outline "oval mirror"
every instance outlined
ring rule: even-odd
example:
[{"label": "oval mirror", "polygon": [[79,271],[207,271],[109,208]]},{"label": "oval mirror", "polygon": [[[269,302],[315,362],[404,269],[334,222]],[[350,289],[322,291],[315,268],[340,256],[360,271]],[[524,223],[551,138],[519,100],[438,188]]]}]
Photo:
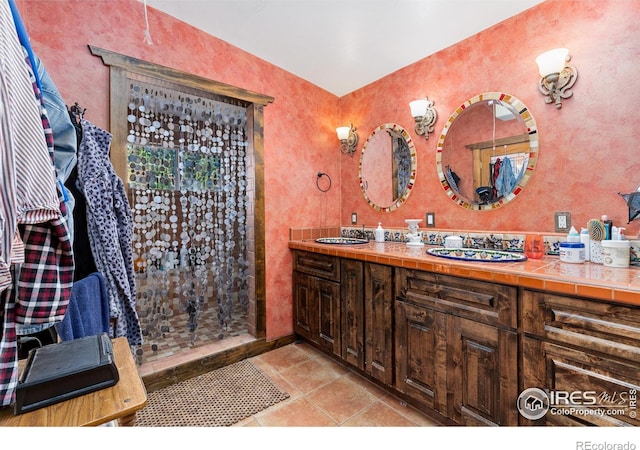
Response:
[{"label": "oval mirror", "polygon": [[367,139],[362,150],[359,167],[359,173],[360,185],[364,196],[370,206],[381,212],[390,212],[400,207],[407,199],[410,194],[414,184],[417,164],[415,147],[409,135],[404,128],[396,124],[389,123],[378,126]]},{"label": "oval mirror", "polygon": [[441,183],[448,196],[460,206],[474,210],[491,210],[502,206],[516,198],[528,181],[536,165],[538,153],[538,136],[536,123],[526,106],[519,99],[504,93],[490,92],[475,96],[458,107],[447,121],[439,138],[436,154],[437,168]]}]

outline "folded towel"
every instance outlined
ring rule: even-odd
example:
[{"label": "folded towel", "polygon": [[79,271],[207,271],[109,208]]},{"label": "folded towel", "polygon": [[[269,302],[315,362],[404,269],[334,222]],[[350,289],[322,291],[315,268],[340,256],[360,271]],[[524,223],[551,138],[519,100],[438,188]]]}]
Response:
[{"label": "folded towel", "polygon": [[67,341],[103,333],[109,333],[110,324],[109,313],[109,303],[106,282],[104,276],[99,272],[95,272],[78,281],[74,282],[66,314],[63,320],[56,325],[56,331],[62,341]]}]

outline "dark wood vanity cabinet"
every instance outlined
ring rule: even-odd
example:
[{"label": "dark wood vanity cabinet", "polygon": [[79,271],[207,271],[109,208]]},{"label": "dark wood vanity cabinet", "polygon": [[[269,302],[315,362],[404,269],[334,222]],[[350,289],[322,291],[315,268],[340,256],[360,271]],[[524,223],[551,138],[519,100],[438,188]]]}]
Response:
[{"label": "dark wood vanity cabinet", "polygon": [[396,269],[395,335],[396,389],[457,423],[468,425],[518,425],[518,413],[515,406],[518,395],[517,342],[517,289],[513,287],[409,269]]},{"label": "dark wood vanity cabinet", "polygon": [[[639,425],[637,397],[640,386],[640,307],[536,291],[525,288],[303,251],[295,249],[293,279],[294,331],[327,353],[369,375],[417,406],[442,415],[442,423],[468,425],[603,425]],[[519,396],[530,388],[546,391],[548,395],[573,395],[575,410],[558,414],[548,412],[541,418],[530,420],[518,412]],[[597,407],[624,412],[616,414],[584,414],[585,409]]]},{"label": "dark wood vanity cabinet", "polygon": [[521,297],[523,339],[521,351],[522,369],[522,389],[537,388],[562,395],[573,393],[573,404],[571,408],[565,406],[562,400],[553,400],[551,407],[559,406],[555,413],[550,409],[542,418],[535,420],[521,419],[521,423],[527,425],[596,425],[603,426],[626,425],[639,426],[637,398],[640,388],[640,307],[564,296],[528,290],[524,290]]},{"label": "dark wood vanity cabinet", "polygon": [[341,352],[340,317],[341,289],[340,290],[341,261],[338,257],[307,252],[296,252],[293,255],[293,309],[294,331],[301,336],[316,344],[320,348],[327,352],[340,356]]},{"label": "dark wood vanity cabinet", "polygon": [[294,311],[294,331],[324,350],[337,356],[342,360],[390,386],[393,381],[393,335],[392,330],[393,292],[393,267],[308,252],[294,251],[293,289]]}]

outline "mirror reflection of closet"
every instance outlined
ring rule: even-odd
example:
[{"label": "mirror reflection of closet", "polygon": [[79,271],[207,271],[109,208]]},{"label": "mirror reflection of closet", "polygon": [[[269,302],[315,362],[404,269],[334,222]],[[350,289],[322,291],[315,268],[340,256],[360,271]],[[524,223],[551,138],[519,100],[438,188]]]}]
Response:
[{"label": "mirror reflection of closet", "polygon": [[409,135],[400,125],[389,123],[377,126],[364,144],[361,156],[359,171],[360,184],[363,194],[369,205],[377,211],[390,212],[400,207],[406,200],[411,192],[415,180],[416,168],[416,156],[415,147]]},{"label": "mirror reflection of closet", "polygon": [[531,175],[537,161],[538,143],[537,128],[534,120],[526,107],[514,97],[504,93],[485,93],[472,98],[459,107],[452,115],[441,134],[436,155],[439,175],[445,191],[458,205],[471,209],[480,210],[494,209],[511,201],[519,194]]}]

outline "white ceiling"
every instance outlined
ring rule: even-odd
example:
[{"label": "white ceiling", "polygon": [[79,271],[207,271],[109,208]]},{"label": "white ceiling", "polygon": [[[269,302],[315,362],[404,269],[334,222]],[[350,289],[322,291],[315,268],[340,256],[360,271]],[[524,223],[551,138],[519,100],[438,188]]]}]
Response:
[{"label": "white ceiling", "polygon": [[[338,96],[342,96],[475,34],[544,1],[542,0],[146,0],[147,5],[162,11],[296,75]],[[153,23],[150,23],[150,32],[153,40]]]}]

